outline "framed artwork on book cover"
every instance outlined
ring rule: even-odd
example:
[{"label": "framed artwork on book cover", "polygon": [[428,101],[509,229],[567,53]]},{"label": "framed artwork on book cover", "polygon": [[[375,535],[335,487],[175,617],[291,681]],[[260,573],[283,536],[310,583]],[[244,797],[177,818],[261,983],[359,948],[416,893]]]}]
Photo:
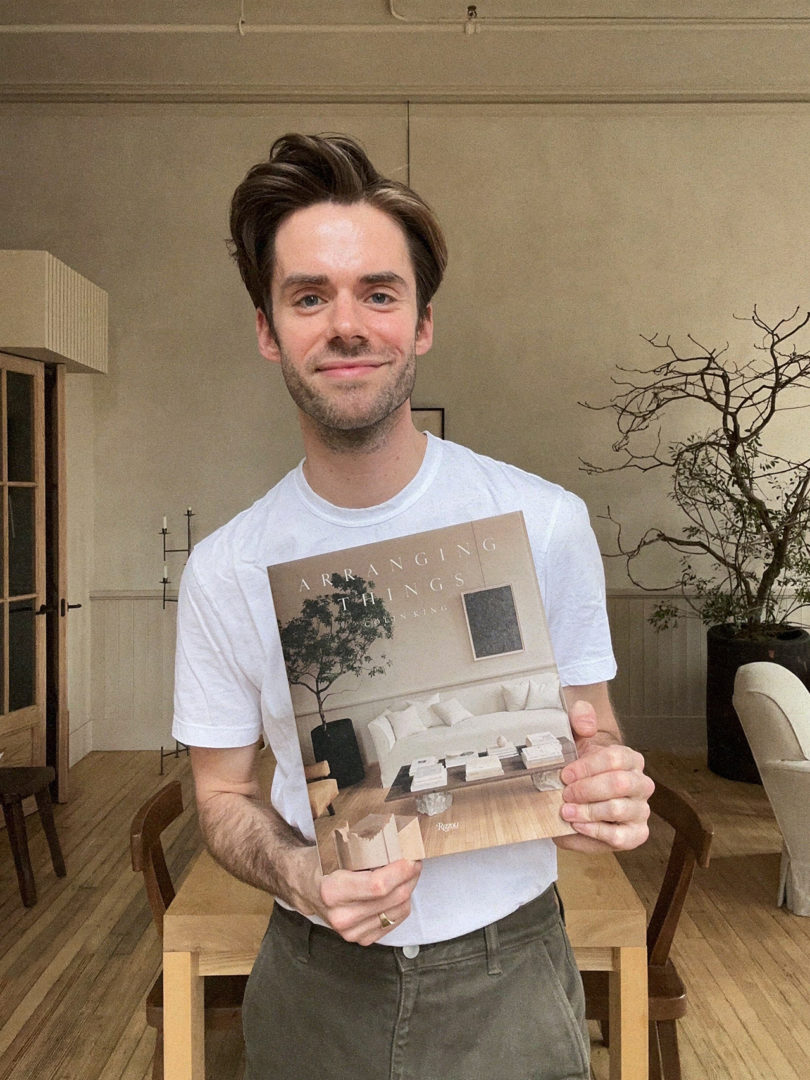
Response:
[{"label": "framed artwork on book cover", "polygon": [[414,424],[419,431],[427,432],[442,439],[445,437],[445,411],[443,407],[412,407],[411,411]]},{"label": "framed artwork on book cover", "polygon": [[523,651],[523,643],[511,584],[501,585],[461,593],[462,600],[474,655],[476,660]]}]

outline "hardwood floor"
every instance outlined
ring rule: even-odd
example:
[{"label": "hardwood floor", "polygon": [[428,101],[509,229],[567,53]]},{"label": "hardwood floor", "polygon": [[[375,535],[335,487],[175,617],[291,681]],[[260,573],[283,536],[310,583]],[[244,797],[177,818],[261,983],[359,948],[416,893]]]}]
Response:
[{"label": "hardwood floor", "polygon": [[[160,949],[140,878],[130,870],[127,831],[132,815],[145,798],[172,777],[182,780],[187,808],[191,805],[190,773],[186,759],[170,759],[162,779],[156,753],[91,753],[71,771],[71,803],[56,808],[56,818],[68,868],[67,879],[55,878],[37,817],[27,819],[40,902],[31,910],[21,905],[6,835],[0,835],[0,1080],[149,1080],[155,1032],[145,1027],[143,998],[160,965]],[[689,1011],[679,1028],[684,1080],[804,1080],[810,1055],[810,921],[774,907],[781,840],[762,788],[716,778],[698,762],[651,754],[651,763],[663,780],[692,794],[714,820],[716,835],[711,868],[697,872],[675,944],[675,957],[689,987]],[[668,842],[666,826],[655,825],[650,842],[642,850],[621,856],[627,872],[645,900],[655,896]],[[207,1041],[209,1080],[240,1080],[243,1071],[238,1034],[210,1035]],[[190,807],[168,832],[168,856],[174,877],[180,877],[199,844],[194,813]],[[594,1075],[599,1080],[607,1076],[604,1048],[594,1045]]]},{"label": "hardwood floor", "polygon": [[[146,1080],[150,1077],[155,1035],[145,1024],[144,997],[160,967],[160,944],[146,900],[141,874],[132,872],[128,848],[128,826],[137,807],[170,778],[180,778],[187,810],[167,831],[169,865],[178,880],[199,845],[187,758],[168,759],[165,777],[160,777],[157,753],[91,753],[71,771],[71,803],[56,807],[55,816],[69,876],[58,880],[52,871],[45,841],[36,815],[28,818],[30,845],[40,902],[32,909],[22,908],[6,835],[0,837],[0,1076],[4,1080]],[[240,1059],[239,1039],[221,1037],[212,1043],[210,1076],[215,1080],[236,1080],[241,1071],[226,1062]]]}]

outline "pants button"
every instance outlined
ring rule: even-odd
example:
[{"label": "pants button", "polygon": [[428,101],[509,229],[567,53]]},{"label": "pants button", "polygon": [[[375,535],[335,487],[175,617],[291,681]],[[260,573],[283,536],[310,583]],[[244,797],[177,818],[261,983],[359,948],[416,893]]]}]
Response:
[{"label": "pants button", "polygon": [[403,947],[403,952],[404,956],[410,959],[414,958],[418,955],[420,951],[420,947],[417,945],[408,945]]}]

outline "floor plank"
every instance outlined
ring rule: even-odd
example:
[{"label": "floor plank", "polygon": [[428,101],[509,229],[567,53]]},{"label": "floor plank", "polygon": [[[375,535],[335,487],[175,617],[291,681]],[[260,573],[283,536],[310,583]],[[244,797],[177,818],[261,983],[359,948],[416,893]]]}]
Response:
[{"label": "floor plank", "polygon": [[[160,966],[160,948],[140,878],[129,868],[128,825],[139,804],[170,778],[181,779],[187,809],[166,835],[172,875],[181,876],[199,845],[187,759],[169,759],[163,778],[155,752],[90,753],[71,772],[71,803],[56,807],[56,820],[68,868],[67,878],[55,878],[37,816],[27,819],[40,902],[30,911],[21,905],[6,835],[0,832],[0,1080],[150,1080],[154,1033],[145,1026],[143,999]],[[805,1080],[810,1052],[810,922],[775,906],[781,840],[762,787],[726,781],[708,772],[700,761],[650,754],[651,764],[665,782],[691,793],[714,821],[716,832],[711,868],[696,873],[673,952],[689,990],[689,1010],[679,1030],[684,1080]],[[667,827],[654,823],[650,841],[643,849],[620,856],[625,869],[648,904],[655,898],[670,836]],[[207,1069],[212,1080],[240,1080],[243,1070],[239,1033],[210,1034]],[[607,1078],[607,1056],[594,1030],[594,1077]]]}]

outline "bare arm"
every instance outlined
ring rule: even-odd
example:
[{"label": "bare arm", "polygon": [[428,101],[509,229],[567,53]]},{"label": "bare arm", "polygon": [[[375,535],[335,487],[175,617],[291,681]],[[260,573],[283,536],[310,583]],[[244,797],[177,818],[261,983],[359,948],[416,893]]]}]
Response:
[{"label": "bare arm", "polygon": [[647,801],[655,786],[644,773],[644,760],[642,755],[623,744],[619,727],[610,700],[607,684],[603,683],[565,687],[564,692],[580,757],[562,770],[561,777],[564,785],[562,816],[576,829],[576,834],[556,838],[558,846],[584,851],[630,850],[647,840],[649,809]]},{"label": "bare arm", "polygon": [[270,804],[262,802],[257,770],[257,745],[220,749],[192,747],[191,752],[200,827],[207,846],[216,860],[235,876],[282,899],[286,903],[306,913],[314,911],[312,899],[319,867],[315,848],[286,823]]},{"label": "bare arm", "polygon": [[201,831],[212,856],[234,876],[267,891],[304,914],[316,914],[345,938],[367,946],[382,937],[386,931],[379,920],[382,912],[393,922],[401,922],[410,913],[410,898],[422,865],[404,859],[373,871],[339,871],[322,877],[316,848],[290,827],[270,805],[263,803],[256,771],[257,746],[219,749],[191,747],[191,755]]}]

